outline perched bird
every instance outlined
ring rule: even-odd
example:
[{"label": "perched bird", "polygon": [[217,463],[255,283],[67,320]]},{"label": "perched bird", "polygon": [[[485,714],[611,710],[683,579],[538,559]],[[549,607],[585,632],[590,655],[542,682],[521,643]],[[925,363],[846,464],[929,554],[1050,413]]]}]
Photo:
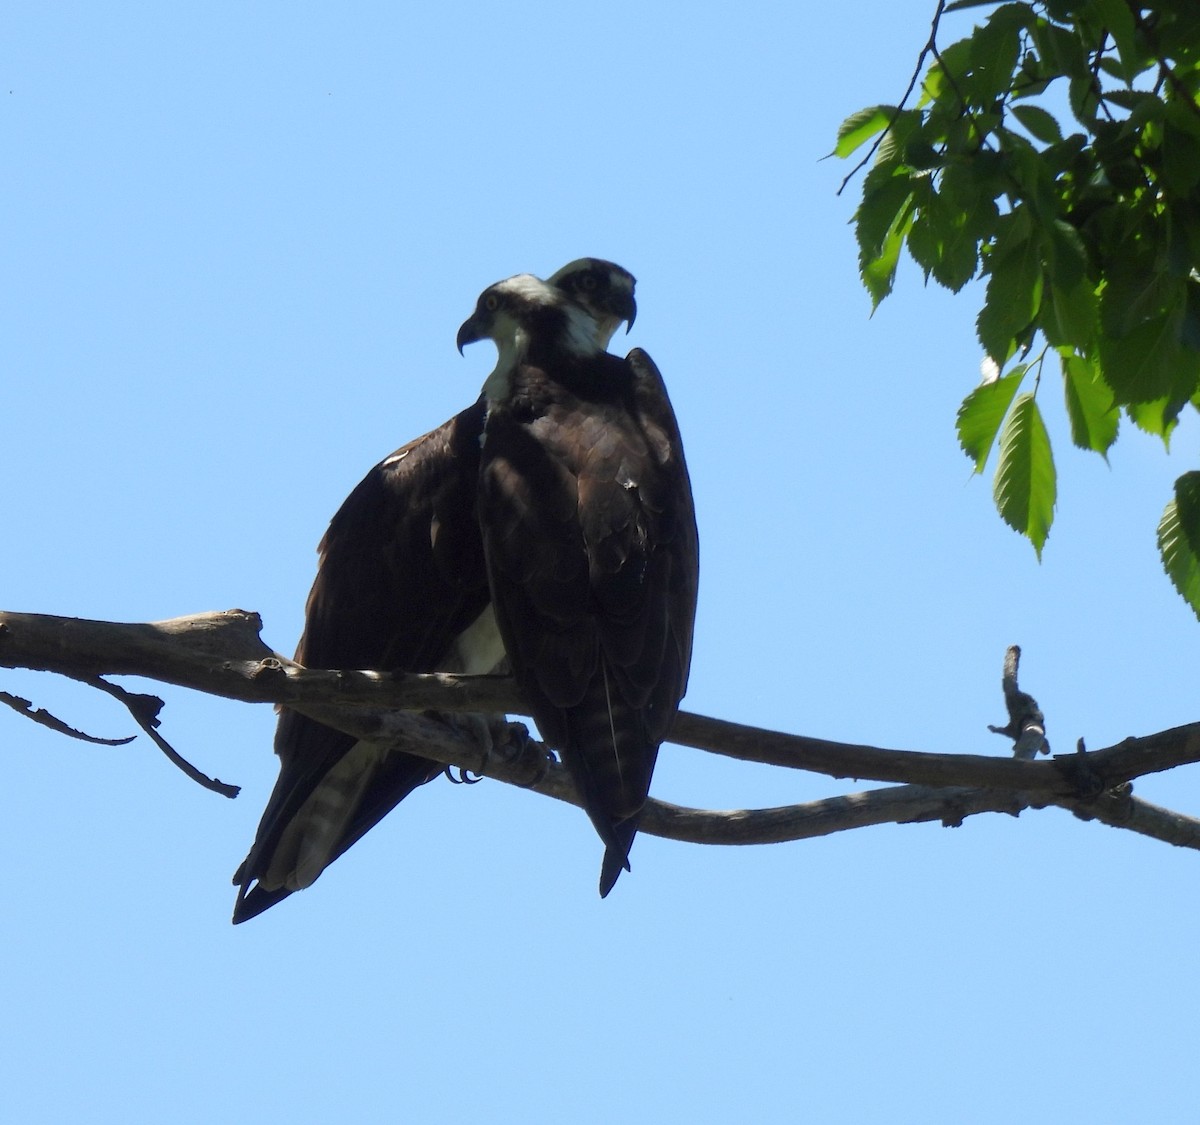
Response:
[{"label": "perched bird", "polygon": [[[400,448],[373,468],[341,505],[320,545],[318,573],[307,603],[305,627],[295,660],[308,667],[485,674],[502,668],[505,654],[492,611],[477,514],[478,475],[486,402],[483,397],[436,429]],[[232,880],[239,888],[232,921],[243,922],[311,883],[336,859],[417,787],[439,775],[444,766],[408,753],[389,753],[285,708],[281,710],[275,742],[281,770],[250,851]],[[623,319],[633,321],[633,277],[613,264],[585,257],[555,272],[550,283],[580,308],[581,325],[601,351]]]},{"label": "perched bird", "polygon": [[[661,375],[641,348],[621,360],[598,345],[589,315],[559,286],[523,274],[487,288],[458,334],[459,347],[487,337],[498,345],[498,363],[483,385],[487,407],[480,469],[479,516],[493,609],[509,662],[544,740],[560,752],[605,847],[599,893],[607,895],[623,869],[643,811],[658,750],[674,719],[688,679],[698,580],[698,541],[691,490],[678,427]],[[634,315],[630,285],[628,319]]]}]

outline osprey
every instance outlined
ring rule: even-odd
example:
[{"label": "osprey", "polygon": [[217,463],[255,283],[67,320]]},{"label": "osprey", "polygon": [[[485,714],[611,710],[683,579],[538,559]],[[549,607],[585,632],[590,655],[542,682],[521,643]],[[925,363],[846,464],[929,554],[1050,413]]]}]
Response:
[{"label": "osprey", "polygon": [[[484,397],[436,429],[400,448],[373,468],[341,505],[320,545],[318,572],[307,603],[305,628],[296,653],[297,662],[308,667],[479,674],[501,670],[505,655],[492,612],[476,503],[486,402]],[[435,778],[445,767],[409,753],[389,753],[285,708],[280,715],[275,742],[281,770],[249,853],[232,880],[240,887],[232,921],[244,922],[317,879],[321,872],[417,787]],[[631,323],[636,313],[632,276],[614,264],[586,257],[561,268],[550,280],[557,290],[578,304],[581,327],[592,329],[594,346],[602,351],[623,319]]]},{"label": "osprey", "polygon": [[459,346],[487,337],[496,343],[500,357],[483,390],[487,406],[479,481],[479,516],[492,605],[509,662],[544,740],[560,752],[605,848],[599,892],[606,896],[624,868],[642,814],[660,744],[671,726],[688,679],[698,580],[698,541],[691,490],[678,427],[662,378],[648,354],[636,348],[623,360],[599,347],[587,314],[558,287],[524,274],[487,288],[458,334]]}]

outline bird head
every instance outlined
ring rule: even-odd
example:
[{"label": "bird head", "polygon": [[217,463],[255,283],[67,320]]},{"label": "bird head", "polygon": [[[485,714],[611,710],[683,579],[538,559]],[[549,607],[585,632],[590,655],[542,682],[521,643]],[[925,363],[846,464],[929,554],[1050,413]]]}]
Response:
[{"label": "bird head", "polygon": [[495,341],[499,353],[496,367],[485,384],[485,392],[492,398],[504,396],[512,372],[533,350],[555,351],[579,358],[598,354],[604,350],[598,341],[599,331],[596,321],[587,309],[557,287],[527,273],[494,284],[483,291],[472,314],[458,330],[457,343],[460,353],[467,344],[487,338]]},{"label": "bird head", "polygon": [[509,343],[523,339],[528,342],[534,339],[578,355],[593,354],[602,349],[597,340],[598,329],[593,312],[562,289],[530,274],[521,274],[494,284],[483,291],[472,314],[460,327],[456,340],[460,353],[467,344],[487,338],[492,339],[503,353]]},{"label": "bird head", "polygon": [[619,324],[624,321],[629,332],[635,320],[637,311],[634,291],[636,280],[631,273],[615,263],[596,258],[581,258],[567,264],[550,276],[548,282],[570,297],[587,311],[594,321],[597,329],[597,342],[602,349],[606,349]]}]

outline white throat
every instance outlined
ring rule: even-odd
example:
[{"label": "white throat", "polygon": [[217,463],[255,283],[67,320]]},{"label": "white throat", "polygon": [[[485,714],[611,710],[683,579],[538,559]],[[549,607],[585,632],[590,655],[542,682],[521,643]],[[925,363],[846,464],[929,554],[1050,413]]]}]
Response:
[{"label": "white throat", "polygon": [[563,344],[566,350],[578,356],[592,355],[604,350],[607,344],[607,339],[597,345],[598,327],[596,321],[583,309],[571,303],[564,305],[567,321]]},{"label": "white throat", "polygon": [[496,366],[486,379],[483,386],[483,391],[489,402],[505,399],[511,394],[512,376],[516,369],[523,361],[528,351],[529,343],[529,335],[523,327],[514,323],[510,332],[498,333],[496,340],[498,354]]},{"label": "white throat", "polygon": [[[528,299],[561,308],[566,318],[559,344],[565,352],[577,357],[591,356],[603,352],[607,341],[599,328],[595,319],[583,308],[563,298],[541,281],[528,275],[520,275],[503,282],[502,286],[520,293]],[[499,401],[510,397],[514,371],[526,360],[531,342],[529,331],[517,320],[503,312],[497,315],[491,336],[498,349],[496,366],[484,382],[483,391],[489,401]]]}]

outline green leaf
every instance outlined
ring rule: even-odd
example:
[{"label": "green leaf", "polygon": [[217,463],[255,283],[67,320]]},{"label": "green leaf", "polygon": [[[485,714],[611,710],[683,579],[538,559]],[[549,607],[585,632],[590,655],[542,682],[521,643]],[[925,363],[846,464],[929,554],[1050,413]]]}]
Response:
[{"label": "green leaf", "polygon": [[1007,9],[1016,5],[1007,5],[993,13],[985,25],[976,29],[971,37],[971,70],[966,82],[967,93],[973,103],[986,107],[1008,90],[1019,57],[1020,43],[1020,29],[1017,23],[1005,18],[998,18]]},{"label": "green leaf", "polygon": [[1089,281],[1083,278],[1071,289],[1052,283],[1047,289],[1048,299],[1043,301],[1041,326],[1049,342],[1056,347],[1066,347],[1082,351],[1092,343],[1096,333],[1098,304],[1095,293]]},{"label": "green leaf", "polygon": [[1169,450],[1170,440],[1177,423],[1182,404],[1174,401],[1167,395],[1151,402],[1127,404],[1125,408],[1126,413],[1138,428],[1151,435],[1161,438],[1165,447]]},{"label": "green leaf", "polygon": [[871,308],[877,308],[880,303],[892,290],[892,284],[895,280],[896,266],[900,259],[900,249],[912,224],[912,195],[896,215],[874,258],[863,260],[863,283],[871,297]]},{"label": "green leaf", "polygon": [[1177,504],[1179,521],[1189,546],[1194,554],[1200,555],[1200,472],[1192,471],[1182,475],[1175,483],[1175,499]]},{"label": "green leaf", "polygon": [[895,113],[890,120],[890,126],[881,141],[875,158],[879,164],[895,164],[904,163],[904,157],[911,138],[921,129],[925,122],[924,114],[916,110],[905,109]]},{"label": "green leaf", "polygon": [[912,222],[912,210],[911,203],[897,215],[896,221],[890,229],[876,257],[863,265],[862,276],[865,285],[871,295],[874,309],[891,292],[901,248]]},{"label": "green leaf", "polygon": [[1097,83],[1090,73],[1071,77],[1068,87],[1068,96],[1072,111],[1080,123],[1090,130],[1097,126],[1097,113],[1100,103]]},{"label": "green leaf", "polygon": [[1097,452],[1104,456],[1115,441],[1118,433],[1120,413],[1113,403],[1111,391],[1101,379],[1096,365],[1082,355],[1064,355],[1062,359],[1065,396],[1074,444],[1079,448]]},{"label": "green leaf", "polygon": [[980,385],[965,398],[957,413],[956,426],[960,445],[966,455],[975,462],[974,473],[982,472],[1001,425],[1027,369],[1025,365],[1018,365],[1008,374],[999,379]]},{"label": "green leaf", "polygon": [[885,129],[895,112],[894,107],[884,106],[875,106],[862,109],[846,119],[838,129],[837,138],[834,154],[842,159],[850,155],[869,139]]},{"label": "green leaf", "polygon": [[[999,216],[995,198],[1004,191],[1007,185],[1005,180],[987,165],[981,152],[977,158],[948,165],[940,175],[940,196],[964,219],[964,229],[968,230],[976,243],[993,238],[996,232]],[[1200,234],[1200,221],[1196,227]]]},{"label": "green leaf", "polygon": [[922,84],[924,101],[932,100],[937,103],[930,113],[932,118],[937,118],[939,109],[943,116],[948,112],[956,118],[962,113],[961,99],[957,91],[970,65],[970,39],[960,40],[941,50],[939,59],[928,69]]},{"label": "green leaf", "polygon": [[927,278],[931,273],[939,283],[957,293],[974,275],[978,265],[978,240],[968,224],[971,217],[948,203],[927,179],[924,190],[917,198],[918,212],[908,236],[907,245],[912,256],[923,269]]},{"label": "green leaf", "polygon": [[[1070,224],[1059,218],[1043,223],[1041,228],[1047,271],[1056,286],[1067,290],[1074,289],[1084,276],[1087,266],[1087,252],[1079,232]],[[1096,306],[1094,293],[1089,285],[1088,291],[1091,296],[1089,306],[1094,316]]]},{"label": "green leaf", "polygon": [[1162,267],[1163,253],[1134,255],[1135,251],[1127,249],[1128,243],[1119,243],[1110,254],[1104,289],[1101,294],[1100,311],[1105,334],[1114,337],[1123,337],[1144,324],[1162,319],[1183,306],[1186,297],[1183,279],[1170,277]]},{"label": "green leaf", "polygon": [[[1179,128],[1172,119],[1165,124],[1161,149],[1163,182],[1174,195],[1186,199],[1200,181],[1200,140],[1191,131]],[[1180,107],[1173,105],[1170,109],[1178,113]]]},{"label": "green leaf", "polygon": [[1134,16],[1125,0],[1090,0],[1106,29],[1116,43],[1121,62],[1121,76],[1128,82],[1145,66],[1145,61],[1137,47]]},{"label": "green leaf", "polygon": [[1179,404],[1191,397],[1200,378],[1200,354],[1183,344],[1188,320],[1189,286],[1187,277],[1172,275],[1169,269],[1170,256],[1165,239],[1165,224],[1139,229],[1140,238],[1124,237],[1108,253],[1108,273],[1100,303],[1102,332],[1097,339],[1103,379],[1113,388],[1118,404],[1151,403],[1164,397]]},{"label": "green leaf", "polygon": [[860,269],[864,284],[871,294],[874,308],[890,292],[901,247],[913,219],[913,185],[907,173],[887,165],[877,165],[868,175],[864,183],[863,199],[856,213],[856,232],[860,248]]},{"label": "green leaf", "polygon": [[1195,545],[1200,541],[1200,472],[1184,473],[1175,483],[1175,497],[1168,503],[1158,526],[1157,540],[1164,569],[1177,590],[1200,618],[1200,553]]},{"label": "green leaf", "polygon": [[[1116,402],[1123,405],[1151,403],[1160,399],[1172,397],[1181,376],[1186,374],[1187,358],[1182,347],[1180,337],[1182,314],[1173,312],[1154,317],[1119,338],[1105,333],[1098,340],[1099,355],[1103,377],[1114,393]],[[1190,398],[1190,392],[1178,396],[1184,399]]]},{"label": "green leaf", "polygon": [[1015,351],[1017,340],[1033,322],[1041,303],[1043,288],[1043,265],[1038,241],[1033,237],[1026,209],[1018,206],[1008,217],[1009,221],[1000,231],[988,261],[990,274],[983,307],[977,319],[977,334],[987,353],[1002,367]]},{"label": "green leaf", "polygon": [[1006,523],[1031,540],[1039,559],[1052,522],[1056,497],[1056,477],[1047,431],[1033,395],[1026,393],[1019,397],[1005,424],[1000,440],[1000,458],[994,484],[994,498],[998,511]]},{"label": "green leaf", "polygon": [[1047,144],[1059,143],[1063,138],[1061,129],[1057,121],[1049,112],[1034,104],[1012,105],[1011,110],[1023,126],[1034,138]]},{"label": "green leaf", "polygon": [[[1200,263],[1200,197],[1196,204],[1174,203],[1169,212],[1172,225],[1172,258],[1177,252],[1186,261],[1193,263]],[[1188,303],[1190,307],[1194,299],[1189,291]]]},{"label": "green leaf", "polygon": [[1071,31],[1054,23],[1039,19],[1030,30],[1037,53],[1054,73],[1091,82],[1088,53],[1079,37]]},{"label": "green leaf", "polygon": [[1183,321],[1181,327],[1181,340],[1185,348],[1189,349],[1194,352],[1200,351],[1200,283],[1194,278],[1188,278],[1186,285],[1186,295]]},{"label": "green leaf", "polygon": [[1058,214],[1059,194],[1054,181],[1053,169],[1049,166],[1044,156],[1027,138],[1011,129],[1001,127],[995,130],[996,139],[1007,161],[1007,170],[1010,180],[1008,192],[1013,198],[1026,201],[1031,218],[1043,225],[1048,224]]}]

